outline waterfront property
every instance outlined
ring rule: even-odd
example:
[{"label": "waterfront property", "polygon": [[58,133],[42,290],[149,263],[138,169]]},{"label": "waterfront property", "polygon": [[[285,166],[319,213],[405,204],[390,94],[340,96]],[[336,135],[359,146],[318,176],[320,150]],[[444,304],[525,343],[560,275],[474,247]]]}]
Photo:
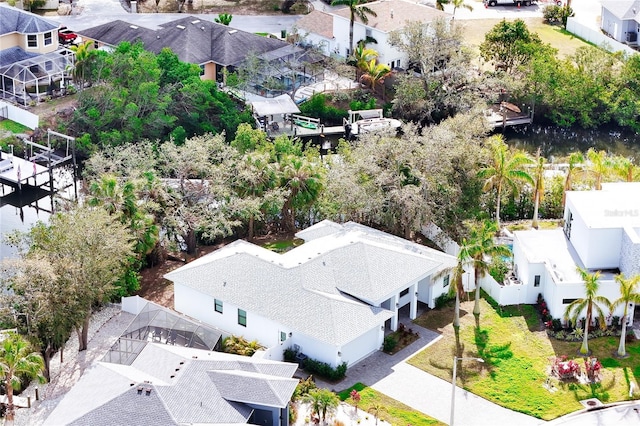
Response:
[{"label": "waterfront property", "polygon": [[[569,191],[567,194],[563,228],[544,230],[515,231],[513,241],[513,269],[503,283],[498,283],[489,276],[483,279],[483,287],[500,305],[510,305],[523,303],[534,304],[539,293],[543,295],[550,313],[554,318],[563,318],[567,305],[579,298],[584,297],[584,285],[576,267],[583,268],[591,272],[601,271],[600,294],[612,301],[620,297],[619,286],[614,280],[614,274],[623,273],[627,278],[640,273],[640,183],[625,183],[605,183],[601,191]],[[629,322],[633,319],[634,305],[629,311]],[[621,306],[613,315],[622,316]]]},{"label": "waterfront property", "polygon": [[438,251],[353,222],[340,224],[325,220],[296,234],[305,243],[281,255],[242,240],[237,241],[165,275],[174,285],[176,310],[232,334],[258,341],[268,348],[264,357],[281,360],[285,349],[296,348],[303,354],[334,366],[344,363],[351,365],[380,349],[383,341],[385,329],[397,330],[400,309],[407,306],[410,319],[416,318],[418,302],[433,308],[437,297],[450,289],[448,275],[440,277],[438,273],[455,265],[454,257]]}]

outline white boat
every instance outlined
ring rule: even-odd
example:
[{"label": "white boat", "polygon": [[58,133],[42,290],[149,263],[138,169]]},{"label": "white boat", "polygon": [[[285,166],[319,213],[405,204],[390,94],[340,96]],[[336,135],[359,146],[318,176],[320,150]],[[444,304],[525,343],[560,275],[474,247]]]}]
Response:
[{"label": "white boat", "polygon": [[384,117],[382,108],[371,110],[349,111],[349,117],[348,124],[350,127],[350,135],[355,136],[360,134],[384,130],[387,129],[393,129],[397,130],[403,124],[400,120]]}]

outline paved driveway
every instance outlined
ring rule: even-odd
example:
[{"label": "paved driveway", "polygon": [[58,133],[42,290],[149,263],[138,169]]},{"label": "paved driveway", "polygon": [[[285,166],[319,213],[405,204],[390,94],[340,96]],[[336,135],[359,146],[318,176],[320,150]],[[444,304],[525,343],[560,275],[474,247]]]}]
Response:
[{"label": "paved driveway", "polygon": [[[419,411],[448,424],[450,418],[451,396],[452,388],[451,383],[436,377],[408,364],[406,360],[440,339],[440,334],[418,326],[406,320],[404,324],[420,334],[420,339],[392,356],[379,351],[350,368],[345,379],[337,384],[330,384],[317,381],[319,385],[338,391],[346,389],[359,381]],[[534,426],[546,423],[539,419],[509,410],[457,387],[456,396],[455,424],[461,426],[507,425],[520,426]]]}]

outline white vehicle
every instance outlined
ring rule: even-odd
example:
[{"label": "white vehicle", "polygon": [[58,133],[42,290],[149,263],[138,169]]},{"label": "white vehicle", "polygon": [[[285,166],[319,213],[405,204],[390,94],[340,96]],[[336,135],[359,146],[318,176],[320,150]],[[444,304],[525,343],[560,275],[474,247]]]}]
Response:
[{"label": "white vehicle", "polygon": [[529,6],[537,1],[533,0],[484,0],[483,2],[485,6],[485,7],[490,6],[496,6],[500,5],[502,6],[506,5],[525,6]]}]

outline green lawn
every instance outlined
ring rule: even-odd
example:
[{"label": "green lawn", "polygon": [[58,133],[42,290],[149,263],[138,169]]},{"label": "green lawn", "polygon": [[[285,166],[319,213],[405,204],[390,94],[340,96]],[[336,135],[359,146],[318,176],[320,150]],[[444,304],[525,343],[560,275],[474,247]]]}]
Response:
[{"label": "green lawn", "polygon": [[357,383],[352,387],[338,393],[341,400],[353,405],[353,402],[349,396],[352,389],[356,389],[361,394],[361,400],[358,405],[359,410],[371,412],[370,408],[376,405],[382,406],[378,414],[379,418],[388,422],[393,425],[431,426],[432,425],[443,425],[445,424],[409,407],[402,403],[370,388],[361,383]]},{"label": "green lawn", "polygon": [[[622,360],[615,359],[611,356],[617,347],[618,338],[606,337],[590,340],[590,348],[603,365],[603,381],[596,385],[585,385],[577,383],[565,383],[550,379],[557,391],[551,393],[543,385],[549,376],[550,357],[564,355],[574,358],[584,370],[584,360],[576,355],[581,343],[550,340],[545,331],[540,329],[537,313],[532,306],[526,305],[502,308],[502,317],[483,299],[481,308],[480,327],[476,332],[472,301],[463,303],[461,309],[460,345],[463,356],[484,358],[485,362],[464,361],[458,365],[458,385],[489,400],[511,409],[546,420],[551,419],[584,408],[578,401],[596,396],[604,403],[629,400],[629,381],[640,381],[640,341],[628,345],[629,358]],[[453,359],[456,344],[452,326],[453,308],[447,307],[441,310],[430,311],[415,321],[419,325],[443,333],[443,338],[409,360],[410,364],[446,380],[451,380]]]},{"label": "green lawn", "polygon": [[0,130],[10,131],[11,132],[16,134],[20,133],[24,133],[31,130],[27,127],[22,125],[11,120],[6,119],[4,120],[0,120]]}]

